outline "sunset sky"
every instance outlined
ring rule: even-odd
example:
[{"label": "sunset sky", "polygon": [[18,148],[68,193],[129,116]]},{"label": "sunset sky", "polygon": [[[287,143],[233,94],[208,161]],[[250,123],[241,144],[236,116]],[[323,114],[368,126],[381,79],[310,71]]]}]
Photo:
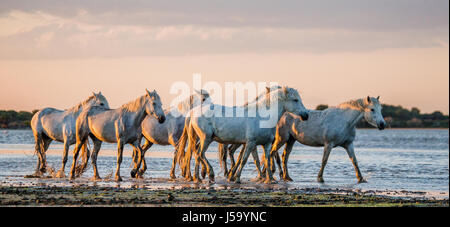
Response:
[{"label": "sunset sky", "polygon": [[348,100],[368,96],[381,96],[382,102],[407,107],[419,107],[425,114],[436,110],[449,114],[449,0],[364,0],[280,1],[258,0],[239,1],[235,0],[151,1],[79,0],[75,1],[47,0],[0,0],[0,109],[31,110],[45,107],[68,108],[87,98],[94,91],[101,91],[109,99],[111,107],[115,108],[144,94],[146,88],[159,92],[166,107],[176,95],[170,94],[170,86],[177,81],[185,81],[191,85],[193,73],[202,73],[204,82],[216,81],[222,84],[235,81],[276,82],[296,88],[300,91],[306,108],[314,108],[319,104],[335,105]]}]

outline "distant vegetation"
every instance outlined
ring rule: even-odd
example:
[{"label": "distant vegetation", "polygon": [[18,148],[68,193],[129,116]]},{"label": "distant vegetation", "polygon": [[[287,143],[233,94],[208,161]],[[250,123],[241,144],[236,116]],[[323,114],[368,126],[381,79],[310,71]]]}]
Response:
[{"label": "distant vegetation", "polygon": [[[443,114],[439,111],[436,111],[430,114],[422,114],[418,108],[413,108],[410,110],[406,109],[401,106],[383,105],[383,114],[388,125],[388,127],[395,128],[449,128],[449,116]],[[30,122],[32,117],[37,110],[30,112],[22,111],[18,112],[10,110],[11,111],[0,111],[0,129],[25,129],[30,128]],[[368,125],[363,119],[358,125],[359,128],[372,128],[372,126]],[[328,109],[330,106],[321,104],[315,109],[320,110]]]},{"label": "distant vegetation", "polygon": [[[385,118],[386,122],[390,128],[449,128],[449,115],[444,115],[441,111],[436,111],[430,114],[421,114],[419,109],[414,107],[410,110],[406,109],[401,106],[387,105],[383,104],[383,109],[382,113]],[[366,121],[362,120],[358,125],[359,128],[373,128]],[[329,108],[329,105],[320,104],[315,110],[323,110]]]},{"label": "distant vegetation", "polygon": [[12,110],[6,111],[1,111],[0,109],[0,129],[23,129],[30,128],[30,122],[33,116],[37,111],[30,112],[24,111],[17,112]]}]

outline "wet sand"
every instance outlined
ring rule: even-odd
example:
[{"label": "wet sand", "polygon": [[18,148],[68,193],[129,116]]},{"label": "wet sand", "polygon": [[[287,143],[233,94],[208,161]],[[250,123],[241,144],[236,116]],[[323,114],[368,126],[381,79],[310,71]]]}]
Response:
[{"label": "wet sand", "polygon": [[186,182],[181,179],[176,180],[160,179],[127,179],[123,182],[118,183],[108,179],[96,182],[83,178],[72,181],[65,179],[27,179],[14,184],[4,181],[0,183],[0,206],[55,206],[59,207],[64,206],[139,207],[268,207],[316,207],[320,206],[331,207],[401,207],[405,206],[422,207],[449,207],[449,198],[437,198],[426,196],[424,192],[404,191],[365,191],[354,189],[291,188],[285,183],[267,185],[253,182],[248,180],[240,184],[227,183],[223,178],[214,184],[204,183],[197,184]]},{"label": "wet sand", "polygon": [[224,190],[192,188],[150,190],[143,188],[130,188],[80,186],[76,187],[0,187],[0,206],[30,206],[34,207],[43,206],[71,206],[132,207],[319,207],[323,206],[330,207],[412,207],[449,207],[448,199],[444,200],[413,198],[400,198],[372,195],[342,190],[327,190],[319,191],[315,189],[277,190],[268,190],[246,189]]}]

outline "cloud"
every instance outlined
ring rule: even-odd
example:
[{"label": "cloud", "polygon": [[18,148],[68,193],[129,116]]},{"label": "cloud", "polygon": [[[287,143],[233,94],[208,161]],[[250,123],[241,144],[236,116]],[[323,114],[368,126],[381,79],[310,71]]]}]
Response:
[{"label": "cloud", "polygon": [[116,0],[85,0],[71,1],[49,0],[1,0],[0,5],[0,13],[8,13],[15,10],[30,12],[39,11],[65,18],[71,18],[79,16],[80,11],[86,12],[84,19],[90,23],[124,25],[145,25],[150,26],[187,25],[237,27],[290,27],[307,29],[312,28],[329,28],[369,30],[404,29],[448,26],[449,10],[449,2],[445,0],[353,0],[323,0],[319,1],[301,0],[285,0],[281,1],[265,0],[249,0],[245,1],[233,0],[226,1],[218,0],[201,0],[179,1],[151,0],[153,1],[137,0],[124,1]]},{"label": "cloud", "polygon": [[448,46],[449,39],[448,20],[440,20],[448,17],[448,5],[448,1],[399,0],[395,1],[356,1],[326,1],[325,5],[318,4],[314,1],[283,1],[272,6],[270,1],[245,2],[240,5],[235,2],[226,4],[221,1],[195,1],[188,3],[184,1],[169,4],[164,1],[82,1],[68,2],[66,6],[59,1],[46,0],[42,1],[7,1],[0,2],[0,50],[0,59],[56,59],[79,58],[113,58],[143,56],[168,56],[241,53],[283,53],[288,52],[319,53],[371,51],[390,48],[406,48]]}]

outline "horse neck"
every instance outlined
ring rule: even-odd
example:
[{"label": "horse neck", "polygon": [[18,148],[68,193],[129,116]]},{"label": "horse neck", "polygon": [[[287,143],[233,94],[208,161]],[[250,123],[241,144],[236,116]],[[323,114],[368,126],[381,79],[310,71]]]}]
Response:
[{"label": "horse neck", "polygon": [[363,117],[363,112],[355,110],[349,110],[348,113],[348,119],[347,119],[349,123],[350,128],[355,128],[356,126],[360,121]]},{"label": "horse neck", "polygon": [[146,107],[147,102],[148,102],[145,96],[143,96],[134,101],[124,105],[121,108],[123,113],[124,111],[125,113],[133,116],[135,122],[137,123],[141,123],[145,118],[147,116]]},{"label": "horse neck", "polygon": [[[283,115],[287,112],[280,103],[279,98],[274,95],[275,94],[271,94],[269,95],[262,95],[257,98],[254,102],[245,104],[244,106],[248,112],[249,107],[250,108],[256,108],[256,112],[260,108],[269,109],[269,111],[276,111],[277,116],[279,121]],[[273,105],[275,105],[275,99],[278,100],[277,110],[272,110]],[[270,97],[270,100],[267,99]],[[275,113],[271,113],[269,114],[273,114]]]},{"label": "horse neck", "polygon": [[351,128],[357,127],[356,126],[363,117],[364,115],[364,107],[365,109],[364,103],[362,99],[357,99],[359,100],[353,100],[339,105],[337,108],[343,110],[345,114],[344,115],[347,121]]}]

